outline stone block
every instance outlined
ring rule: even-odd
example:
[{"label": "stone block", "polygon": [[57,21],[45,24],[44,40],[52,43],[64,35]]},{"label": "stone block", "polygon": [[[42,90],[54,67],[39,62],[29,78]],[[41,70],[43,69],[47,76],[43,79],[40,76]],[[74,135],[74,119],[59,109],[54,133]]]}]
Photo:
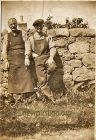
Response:
[{"label": "stone block", "polygon": [[76,38],[71,36],[69,37],[68,38],[68,44],[74,43],[76,40]]},{"label": "stone block", "polygon": [[78,42],[79,41],[85,41],[89,43],[91,42],[91,37],[76,37],[76,41]]},{"label": "stone block", "polygon": [[63,75],[63,78],[64,82],[67,81],[72,81],[72,75],[68,73],[67,73]]},{"label": "stone block", "polygon": [[96,43],[96,39],[95,38],[91,38],[90,47],[90,52],[95,53]]},{"label": "stone block", "polygon": [[68,65],[74,68],[77,68],[82,66],[82,64],[80,60],[70,60],[69,62],[68,60]]},{"label": "stone block", "polygon": [[75,59],[78,60],[82,60],[82,58],[84,54],[75,54]]},{"label": "stone block", "polygon": [[57,48],[57,53],[58,51],[59,56],[63,56],[64,50],[64,48]]},{"label": "stone block", "polygon": [[89,68],[95,68],[95,54],[91,53],[86,53],[83,55],[82,62],[84,65],[85,66]]},{"label": "stone block", "polygon": [[64,73],[65,74],[70,73],[68,74],[72,73],[73,69],[74,71],[74,68],[68,65],[64,65],[63,69]]},{"label": "stone block", "polygon": [[95,37],[96,33],[95,34],[95,29],[93,29],[87,28],[86,30],[85,28],[86,35],[85,36],[91,37]]},{"label": "stone block", "polygon": [[55,46],[60,47],[64,47],[68,46],[68,42],[66,38],[56,38],[58,39],[54,41],[55,45]]},{"label": "stone block", "polygon": [[63,80],[65,87],[69,90],[71,90],[74,84],[74,81],[72,81],[72,75],[68,73],[67,73],[63,75]]},{"label": "stone block", "polygon": [[78,82],[83,81],[90,80],[94,80],[95,78],[95,72],[91,70],[86,68],[87,67],[83,67],[81,68],[77,68],[72,72],[73,78],[73,80]]},{"label": "stone block", "polygon": [[51,30],[47,30],[47,35],[50,35],[54,37],[56,34],[55,29],[49,29]]},{"label": "stone block", "polygon": [[95,30],[93,29],[86,28],[88,29],[80,28],[72,28],[74,29],[70,29],[69,32],[70,32],[70,36],[77,37],[83,36],[90,37],[95,37]]},{"label": "stone block", "polygon": [[84,31],[84,29],[80,28],[74,28],[69,30],[70,34],[70,36],[77,37],[82,36]]},{"label": "stone block", "polygon": [[68,50],[64,50],[63,53],[63,59],[66,60],[66,61],[71,59],[71,54]]},{"label": "stone block", "polygon": [[56,35],[57,36],[64,36],[68,37],[69,35],[69,30],[66,28],[57,28],[55,29]]},{"label": "stone block", "polygon": [[68,46],[70,53],[85,53],[89,52],[89,43],[88,43],[85,41],[79,41],[74,43],[73,43]]}]

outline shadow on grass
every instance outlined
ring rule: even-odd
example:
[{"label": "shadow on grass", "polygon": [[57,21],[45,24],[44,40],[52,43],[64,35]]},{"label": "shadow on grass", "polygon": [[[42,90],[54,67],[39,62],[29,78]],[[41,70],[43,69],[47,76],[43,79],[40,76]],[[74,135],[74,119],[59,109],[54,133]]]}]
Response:
[{"label": "shadow on grass", "polygon": [[1,123],[0,130],[1,135],[12,136],[21,136],[30,135],[32,136],[36,133],[42,130],[42,129],[46,130],[45,129],[48,131],[58,131],[70,129],[73,130],[80,129],[81,127],[74,124],[69,124],[71,125],[65,124],[60,125],[58,124],[59,125],[44,124],[40,124],[40,126],[38,127],[36,127],[36,124],[31,124],[33,123],[28,124],[18,121],[13,122],[13,121],[11,122],[6,122],[8,123],[4,122],[6,123],[3,122]]},{"label": "shadow on grass", "polygon": [[[75,117],[74,119],[77,117],[76,121],[73,120],[72,119],[70,124],[62,122],[64,121],[62,118],[61,122],[58,118],[52,117],[52,119],[48,118],[47,116],[43,116],[43,118],[39,118],[38,116],[33,118],[30,118],[33,116],[27,118],[25,114],[24,116],[24,112],[26,109],[26,112],[30,114],[30,112],[34,110],[34,106],[38,111],[41,107],[41,110],[44,109],[46,110],[50,107],[45,104],[41,103],[37,102],[37,103],[32,103],[28,105],[29,109],[27,109],[23,103],[13,107],[9,104],[10,105],[6,105],[3,101],[1,106],[0,104],[0,131],[1,135],[12,136],[24,136],[29,135],[33,136],[34,134],[38,133],[43,130],[49,131],[53,132],[65,130],[75,130],[83,128],[88,128],[94,126],[94,115],[95,117],[94,110],[94,106],[90,107],[87,106],[87,107],[76,105],[69,105],[69,106],[63,103],[63,105],[57,105],[55,106],[50,104],[51,109],[58,111],[60,110],[60,109],[71,113],[69,117],[70,118],[71,118]],[[19,118],[18,116],[19,113]],[[38,103],[38,105],[36,104]],[[35,119],[35,123],[34,121]],[[73,117],[72,116],[73,114]]]}]

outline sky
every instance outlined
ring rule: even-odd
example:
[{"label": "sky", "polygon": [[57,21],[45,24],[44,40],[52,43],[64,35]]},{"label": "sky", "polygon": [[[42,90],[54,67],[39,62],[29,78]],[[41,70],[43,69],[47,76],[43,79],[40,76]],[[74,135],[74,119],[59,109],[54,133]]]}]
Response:
[{"label": "sky", "polygon": [[2,30],[4,29],[8,29],[8,19],[12,17],[15,17],[18,21],[19,23],[20,19],[20,16],[23,16],[25,22],[27,22],[28,26],[28,28],[32,28],[32,24],[36,19],[41,18],[45,19],[49,16],[47,15],[52,15],[53,17],[53,21],[59,23],[65,23],[66,16],[67,18],[68,16],[70,20],[75,17],[82,17],[83,19],[88,21],[90,28],[92,28],[96,29],[96,2],[92,1],[57,1],[46,1],[42,0],[44,1],[3,1],[1,7],[2,5],[1,15],[2,13]]}]

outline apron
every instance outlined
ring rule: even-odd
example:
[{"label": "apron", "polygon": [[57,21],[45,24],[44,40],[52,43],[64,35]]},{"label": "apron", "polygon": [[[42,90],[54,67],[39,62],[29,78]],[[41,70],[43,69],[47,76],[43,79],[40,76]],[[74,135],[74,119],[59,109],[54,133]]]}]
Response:
[{"label": "apron", "polygon": [[11,32],[8,34],[8,59],[9,63],[8,80],[8,89],[9,93],[24,93],[33,92],[34,86],[34,82],[32,74],[32,68],[30,64],[30,66],[26,71],[26,68],[24,63],[25,59],[25,45],[23,40],[22,33],[21,31],[18,31],[18,33],[15,37]]},{"label": "apron", "polygon": [[47,75],[47,71],[46,62],[48,60],[49,56],[49,45],[45,36],[43,39],[38,40],[34,39],[34,47],[33,51],[37,54],[38,54],[38,57],[34,58],[35,67],[37,80],[37,84],[38,86],[41,90],[43,94],[49,97],[52,97],[53,96],[51,91],[50,90],[48,83]]}]

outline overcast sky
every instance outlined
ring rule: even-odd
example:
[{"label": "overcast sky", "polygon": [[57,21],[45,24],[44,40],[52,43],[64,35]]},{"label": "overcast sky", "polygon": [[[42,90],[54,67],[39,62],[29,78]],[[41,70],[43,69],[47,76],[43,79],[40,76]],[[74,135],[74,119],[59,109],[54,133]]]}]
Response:
[{"label": "overcast sky", "polygon": [[49,14],[53,16],[53,21],[56,22],[65,23],[65,18],[68,17],[70,18],[70,20],[74,17],[81,17],[88,21],[90,27],[96,29],[96,2],[92,2],[84,1],[86,2],[80,1],[77,2],[73,1],[39,1],[40,2],[34,1],[8,1],[3,1],[2,4],[2,30],[4,29],[8,29],[7,22],[9,18],[14,17],[19,21],[20,21],[20,16],[22,16],[24,17],[24,21],[26,21],[28,25],[28,28],[32,28],[32,24],[35,19],[40,18],[46,19],[47,18]]}]

